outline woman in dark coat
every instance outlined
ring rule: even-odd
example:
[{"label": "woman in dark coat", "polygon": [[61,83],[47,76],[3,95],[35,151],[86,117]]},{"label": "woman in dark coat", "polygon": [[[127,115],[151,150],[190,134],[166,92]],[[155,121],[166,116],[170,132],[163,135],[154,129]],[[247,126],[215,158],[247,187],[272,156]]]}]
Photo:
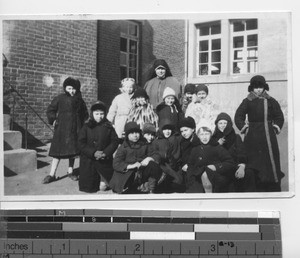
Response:
[{"label": "woman in dark coat", "polygon": [[198,134],[201,144],[193,148],[188,162],[187,179],[187,193],[206,193],[227,192],[229,186],[231,182],[231,177],[230,173],[234,170],[235,164],[231,156],[228,151],[224,148],[220,146],[215,146],[211,144],[211,138],[212,134],[211,130],[207,127],[201,127]]},{"label": "woman in dark coat", "polygon": [[113,169],[112,165],[113,161],[113,154],[117,148],[119,143],[118,137],[111,123],[107,120],[106,115],[107,110],[105,105],[102,101],[98,101],[91,106],[90,118],[88,122],[84,124],[79,134],[79,139],[78,139],[80,151],[80,163],[79,190],[90,193],[99,191],[99,183],[101,192],[106,189],[113,173]]},{"label": "woman in dark coat", "polygon": [[181,86],[177,79],[173,77],[169,67],[167,63],[164,59],[159,59],[155,60],[153,65],[150,71],[148,80],[145,85],[144,88],[149,96],[150,102],[153,106],[154,110],[163,100],[163,96],[164,90],[168,87],[172,88],[175,92],[177,99],[180,99],[181,95]]},{"label": "woman in dark coat", "polygon": [[78,140],[78,134],[84,122],[88,117],[88,113],[86,105],[81,96],[79,80],[71,77],[69,77],[63,82],[64,93],[61,94],[54,98],[48,107],[46,112],[49,124],[54,125],[54,133],[49,152],[49,156],[53,157],[51,170],[49,175],[44,178],[43,183],[46,184],[56,180],[55,175],[60,159],[69,159],[68,176],[73,180],[77,180],[77,176],[73,175],[73,168],[75,156],[79,155]]},{"label": "woman in dark coat", "polygon": [[155,190],[157,183],[161,176],[162,172],[159,166],[154,160],[157,155],[147,142],[142,136],[140,126],[135,122],[128,122],[125,126],[125,139],[121,146],[118,149],[114,158],[113,163],[114,173],[109,186],[117,193],[138,193],[138,187],[146,182],[149,182],[149,191],[152,192]]},{"label": "woman in dark coat", "polygon": [[[284,117],[279,103],[267,93],[269,87],[262,75],[257,75],[252,77],[248,89],[249,94],[242,102],[238,108],[235,115],[235,123],[237,127],[245,136],[244,141],[248,158],[247,168],[252,170],[256,178],[256,190],[260,192],[277,192],[281,191],[281,180],[284,175],[281,171],[280,162],[280,156],[276,134],[279,134],[284,123]],[[248,118],[248,124],[246,121],[246,114]]]}]

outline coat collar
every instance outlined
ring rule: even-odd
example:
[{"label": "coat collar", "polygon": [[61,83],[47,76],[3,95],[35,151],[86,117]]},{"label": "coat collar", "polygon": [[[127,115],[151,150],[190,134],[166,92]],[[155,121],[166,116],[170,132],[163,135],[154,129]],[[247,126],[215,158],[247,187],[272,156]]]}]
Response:
[{"label": "coat collar", "polygon": [[248,94],[247,99],[251,101],[258,98],[263,99],[270,99],[270,95],[267,95],[269,94],[265,91],[263,92],[261,96],[256,95],[253,91],[252,91]]}]

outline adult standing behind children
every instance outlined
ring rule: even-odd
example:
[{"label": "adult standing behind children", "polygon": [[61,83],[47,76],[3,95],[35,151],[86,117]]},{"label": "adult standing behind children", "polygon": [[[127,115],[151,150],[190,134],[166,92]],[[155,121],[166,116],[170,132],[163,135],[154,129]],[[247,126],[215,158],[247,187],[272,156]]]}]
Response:
[{"label": "adult standing behind children", "polygon": [[88,113],[86,105],[80,94],[80,84],[79,80],[71,77],[64,80],[63,85],[64,92],[53,99],[48,107],[46,112],[49,123],[54,126],[54,133],[49,152],[49,156],[53,157],[50,174],[44,178],[43,183],[46,184],[50,183],[56,180],[55,175],[60,159],[69,159],[68,176],[73,180],[78,180],[77,176],[73,174],[73,169],[75,158],[79,154],[78,141],[78,134],[84,122],[88,117]]},{"label": "adult standing behind children", "polygon": [[[278,102],[266,92],[270,89],[264,77],[260,75],[257,75],[252,77],[248,89],[249,95],[242,101],[235,114],[235,123],[237,127],[245,137],[244,141],[248,157],[247,168],[252,170],[254,172],[256,180],[256,190],[259,192],[277,192],[281,191],[281,180],[284,175],[281,170],[280,163],[280,154],[276,134],[279,134],[284,123],[284,115]],[[246,114],[248,118],[248,122],[246,122]]]},{"label": "adult standing behind children", "polygon": [[113,161],[113,154],[117,148],[119,143],[118,137],[111,123],[106,118],[107,107],[102,101],[98,101],[91,106],[90,118],[88,122],[84,124],[79,134],[80,162],[79,190],[82,191],[91,193],[92,192],[102,191],[106,190],[113,173],[113,169],[112,165]]},{"label": "adult standing behind children", "polygon": [[128,115],[132,105],[131,100],[131,98],[135,89],[135,80],[132,78],[124,78],[121,82],[121,87],[120,89],[121,93],[114,98],[110,107],[107,115],[107,119],[114,125],[118,138],[123,139],[124,127],[126,123]]},{"label": "adult standing behind children", "polygon": [[180,99],[181,91],[181,86],[177,79],[173,77],[169,67],[167,63],[164,59],[158,59],[156,60],[155,60],[149,74],[149,78],[144,87],[144,88],[149,96],[150,100],[150,102],[153,106],[154,109],[156,109],[157,105],[161,103],[163,100],[163,93],[166,87],[168,87],[172,88],[175,92],[177,98]]}]

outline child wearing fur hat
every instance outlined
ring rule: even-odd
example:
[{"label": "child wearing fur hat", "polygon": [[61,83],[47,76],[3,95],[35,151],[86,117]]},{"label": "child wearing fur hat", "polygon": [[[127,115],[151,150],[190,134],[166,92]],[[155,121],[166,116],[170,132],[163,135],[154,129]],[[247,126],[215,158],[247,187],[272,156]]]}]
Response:
[{"label": "child wearing fur hat", "polygon": [[211,140],[212,132],[210,128],[206,127],[202,127],[198,130],[197,134],[200,140],[200,144],[192,149],[188,162],[187,179],[187,191],[185,192],[192,193],[200,192],[210,193],[223,192],[227,192],[231,181],[230,173],[234,170],[235,164],[231,156],[227,150],[220,145],[216,146],[211,144]]},{"label": "child wearing fur hat", "polygon": [[211,100],[208,96],[209,90],[208,91],[208,86],[204,84],[198,84],[195,88],[195,93],[193,96],[192,101],[188,106],[186,111],[185,114],[186,117],[190,116],[190,117],[194,118],[196,125],[196,130],[203,126],[209,127],[213,132],[215,128],[216,127],[214,123],[218,112],[217,107]]},{"label": "child wearing fur hat", "polygon": [[53,157],[50,173],[43,180],[42,184],[47,184],[56,180],[56,176],[55,176],[57,168],[61,159],[69,159],[69,164],[67,173],[69,178],[75,181],[78,180],[77,175],[73,174],[73,169],[75,158],[79,153],[78,142],[78,134],[84,122],[88,117],[88,113],[86,105],[81,96],[80,89],[80,84],[79,80],[72,77],[69,77],[64,80],[63,85],[64,92],[53,99],[47,109],[46,113],[49,123],[54,126],[54,133],[49,152],[49,156]]},{"label": "child wearing fur hat", "polygon": [[281,170],[279,149],[276,135],[279,134],[284,123],[284,117],[279,103],[267,93],[269,87],[264,77],[260,75],[257,75],[252,77],[248,89],[249,94],[242,102],[236,111],[234,120],[237,127],[245,136],[244,141],[248,158],[247,168],[252,171],[255,176],[256,191],[261,192],[281,192],[281,180],[284,175]]},{"label": "child wearing fur hat", "polygon": [[79,141],[80,155],[80,165],[79,169],[80,173],[79,180],[79,190],[85,192],[91,193],[106,190],[113,173],[113,169],[112,165],[113,159],[113,154],[117,148],[119,143],[118,137],[111,123],[107,120],[106,115],[107,109],[105,103],[98,101],[91,106],[90,117],[88,121],[83,126],[79,134],[78,143]]},{"label": "child wearing fur hat", "polygon": [[192,101],[193,97],[194,93],[195,95],[195,91],[196,85],[194,84],[188,83],[190,84],[186,84],[186,86],[184,88],[184,94],[180,100],[181,108],[183,113],[185,113],[188,106]]},{"label": "child wearing fur hat", "polygon": [[178,131],[178,123],[179,121],[183,116],[179,102],[175,95],[176,95],[175,92],[172,88],[166,87],[163,93],[163,102],[158,105],[156,109],[156,112],[158,116],[159,124],[159,128],[161,128],[161,122],[165,119],[170,119],[170,122],[175,126],[174,130]]},{"label": "child wearing fur hat", "polygon": [[124,78],[121,82],[121,87],[120,89],[121,93],[114,98],[110,107],[107,115],[107,119],[113,124],[117,134],[120,139],[122,139],[124,135],[124,127],[127,120],[127,117],[129,113],[132,106],[131,99],[132,96],[135,88],[135,80],[132,78]]},{"label": "child wearing fur hat", "polygon": [[247,156],[244,144],[240,135],[235,133],[233,126],[231,117],[226,113],[221,112],[217,117],[215,122],[216,126],[215,132],[214,132],[212,137],[212,141],[217,145],[223,146],[227,150],[228,150],[234,161],[236,165],[235,169],[231,175],[233,184],[231,189],[228,191],[243,192],[251,192],[255,191],[255,185],[254,176],[251,170],[246,169],[247,160]]},{"label": "child wearing fur hat", "polygon": [[157,127],[158,129],[158,117],[154,110],[153,111],[153,107],[149,102],[149,97],[146,92],[143,88],[137,88],[134,93],[132,97],[132,106],[130,110],[128,115],[127,122],[136,122],[140,127],[141,130],[146,122],[154,125],[156,129]]},{"label": "child wearing fur hat", "polygon": [[156,110],[157,105],[161,103],[163,100],[162,96],[164,91],[166,87],[172,88],[175,92],[175,96],[179,99],[181,96],[181,86],[177,79],[173,77],[169,67],[167,63],[164,59],[158,59],[156,60],[155,60],[151,69],[150,68],[149,78],[146,83],[144,87],[146,91],[150,98],[150,102],[155,110]]},{"label": "child wearing fur hat", "polygon": [[121,146],[118,149],[114,158],[113,163],[114,173],[109,185],[115,193],[139,193],[139,186],[148,182],[147,188],[149,192],[153,193],[162,174],[162,172],[159,166],[155,161],[155,157],[156,153],[151,149],[146,141],[142,136],[140,126],[135,122],[128,122],[125,126],[125,139]]}]

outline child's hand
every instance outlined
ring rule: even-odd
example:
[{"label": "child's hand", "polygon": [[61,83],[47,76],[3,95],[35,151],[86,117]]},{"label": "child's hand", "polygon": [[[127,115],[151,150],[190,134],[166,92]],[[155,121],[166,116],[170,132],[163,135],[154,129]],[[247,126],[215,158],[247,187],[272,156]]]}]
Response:
[{"label": "child's hand", "polygon": [[224,137],[220,138],[218,141],[219,145],[223,145],[225,142],[226,141]]},{"label": "child's hand", "polygon": [[141,165],[141,163],[137,162],[133,164],[129,164],[127,167],[128,171],[129,169],[133,169],[137,168],[138,169]]},{"label": "child's hand", "polygon": [[97,160],[103,157],[103,151],[99,151],[97,150],[94,154],[95,159]]},{"label": "child's hand", "polygon": [[182,171],[187,172],[188,166],[186,163],[182,168]]},{"label": "child's hand", "polygon": [[212,171],[216,171],[216,169],[215,165],[209,165],[206,167],[212,170]]},{"label": "child's hand", "polygon": [[237,165],[239,166],[236,172],[235,173],[235,177],[238,179],[240,179],[244,178],[245,174],[245,164],[241,164]]},{"label": "child's hand", "polygon": [[150,161],[154,161],[153,158],[149,157],[145,158],[142,162],[141,160],[141,164],[140,162],[141,166],[147,166],[148,165]]}]

